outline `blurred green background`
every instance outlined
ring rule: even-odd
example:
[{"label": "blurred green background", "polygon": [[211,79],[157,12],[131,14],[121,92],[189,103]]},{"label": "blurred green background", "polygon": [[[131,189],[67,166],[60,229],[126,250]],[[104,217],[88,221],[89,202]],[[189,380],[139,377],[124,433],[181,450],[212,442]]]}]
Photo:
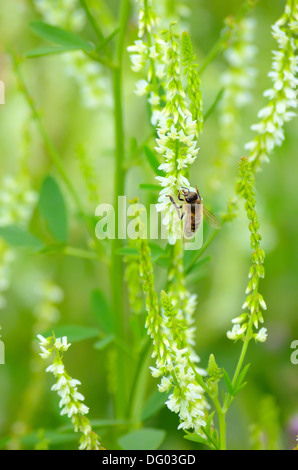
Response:
[{"label": "blurred green background", "polygon": [[[264,326],[269,330],[266,344],[251,344],[247,359],[252,364],[248,376],[248,385],[232,406],[228,418],[228,444],[231,449],[249,448],[254,444],[250,439],[260,431],[265,445],[278,442],[281,448],[293,448],[298,430],[298,366],[290,363],[291,341],[298,339],[297,301],[298,227],[296,219],[298,211],[297,182],[297,120],[286,125],[286,140],[281,148],[276,149],[257,177],[257,206],[266,257],[265,263],[266,277],[259,286],[268,306]],[[96,322],[90,308],[90,292],[97,287],[109,294],[108,270],[97,262],[50,254],[39,255],[19,250],[13,266],[11,284],[7,294],[7,305],[0,313],[2,336],[6,349],[6,364],[0,366],[0,440],[12,434],[25,390],[31,385],[30,364],[32,353],[34,318],[33,312],[38,300],[37,284],[48,277],[64,290],[64,300],[59,306],[61,316],[59,324],[76,324],[94,327]],[[80,175],[76,154],[79,146],[83,145],[96,170],[99,203],[113,201],[114,144],[112,107],[106,106],[91,111],[82,106],[77,83],[65,74],[65,68],[60,58],[54,57],[24,61],[22,71],[28,87],[42,112],[42,118],[48,133],[61,153],[68,172],[90,214],[94,214],[96,204],[89,203]],[[224,227],[208,250],[211,260],[202,270],[200,280],[188,287],[198,294],[197,325],[197,351],[205,368],[210,354],[214,353],[218,363],[232,374],[239,354],[240,343],[234,344],[226,338],[226,331],[231,328],[231,320],[241,312],[250,261],[249,237],[245,215],[241,212],[239,218]],[[198,185],[201,193],[216,215],[225,210],[227,197],[233,196],[239,158],[244,154],[244,144],[251,139],[250,125],[255,123],[258,110],[267,103],[261,93],[271,85],[268,73],[275,44],[269,28],[281,15],[285,3],[280,0],[261,0],[251,15],[256,18],[257,76],[251,103],[239,113],[239,154],[231,163],[220,185],[213,182],[221,176],[218,162],[222,154],[218,112],[213,113],[206,123],[199,144],[199,156],[191,170],[191,182]],[[0,182],[6,174],[15,174],[22,145],[22,129],[30,114],[26,103],[18,88],[8,52],[12,50],[20,55],[41,44],[29,27],[30,21],[40,18],[31,1],[13,0],[0,4],[0,78],[6,84],[6,104],[0,107],[0,131],[1,153]],[[73,344],[65,360],[70,374],[82,382],[82,390],[93,419],[104,419],[112,417],[107,382],[110,352],[94,350],[94,339]],[[190,0],[184,2],[191,10],[189,27],[199,64],[219,37],[225,17],[235,13],[241,5],[241,1]],[[128,54],[126,54],[124,84],[126,149],[129,154],[131,138],[141,143],[150,132],[145,101],[134,94],[136,76],[130,71]],[[67,424],[67,419],[60,417],[55,394],[49,390],[53,380],[47,376],[33,412],[28,419],[28,430],[53,429]],[[39,191],[44,177],[49,173],[59,178],[45,150],[36,126],[32,125],[32,141],[29,172],[33,188]],[[198,447],[184,440],[182,433],[177,431],[178,418],[165,407],[146,424],[151,427],[166,428],[167,435],[162,449],[189,449]],[[154,203],[157,194],[139,190],[139,182],[154,183],[154,174],[145,160],[143,165],[131,169],[127,175],[126,193],[129,198],[138,196],[143,204]],[[220,54],[202,75],[202,88],[205,110],[209,108],[220,88],[219,77],[226,67],[225,59]],[[71,216],[71,245],[84,246],[84,232],[77,217]],[[107,449],[113,441],[115,430],[108,428],[98,430]],[[136,26],[133,17],[129,24],[127,46],[135,40]],[[108,1],[111,17],[118,14],[119,1]],[[164,271],[156,265],[158,289],[163,287]],[[148,373],[148,397],[154,390],[157,384]],[[61,185],[70,212],[74,212],[71,201]],[[57,444],[53,448],[73,447],[72,443]],[[103,28],[110,32],[109,18]],[[31,391],[33,402],[35,393],[34,386]],[[148,143],[154,147],[153,139]]]}]

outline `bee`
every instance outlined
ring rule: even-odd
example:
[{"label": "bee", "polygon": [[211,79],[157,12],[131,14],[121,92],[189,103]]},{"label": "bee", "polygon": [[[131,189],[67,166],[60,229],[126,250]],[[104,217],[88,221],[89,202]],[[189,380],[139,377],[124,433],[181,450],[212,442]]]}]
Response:
[{"label": "bee", "polygon": [[184,219],[184,239],[192,239],[202,223],[203,213],[212,228],[218,230],[221,228],[221,224],[217,217],[206,209],[202,203],[202,199],[198,190],[196,185],[196,192],[190,191],[190,189],[183,187],[178,192],[178,200],[184,203],[182,205],[178,206],[172,196],[168,195],[172,203],[176,209],[178,213],[180,220]]}]

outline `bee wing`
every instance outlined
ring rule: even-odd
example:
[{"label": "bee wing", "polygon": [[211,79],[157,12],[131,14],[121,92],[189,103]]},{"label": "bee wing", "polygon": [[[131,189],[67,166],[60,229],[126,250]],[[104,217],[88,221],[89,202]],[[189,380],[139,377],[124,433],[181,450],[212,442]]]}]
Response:
[{"label": "bee wing", "polygon": [[218,230],[221,228],[221,224],[219,220],[218,220],[216,216],[206,209],[204,205],[203,210],[204,216],[205,216],[207,220],[211,227],[217,230]]}]

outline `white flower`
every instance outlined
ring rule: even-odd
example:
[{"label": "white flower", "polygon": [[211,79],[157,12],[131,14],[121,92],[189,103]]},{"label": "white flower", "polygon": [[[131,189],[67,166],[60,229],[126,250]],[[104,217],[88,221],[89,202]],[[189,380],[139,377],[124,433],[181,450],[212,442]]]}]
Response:
[{"label": "white flower", "polygon": [[255,340],[259,342],[265,342],[267,338],[268,334],[267,333],[267,329],[265,328],[261,328],[255,337]]},{"label": "white flower", "polygon": [[158,58],[159,56],[158,52],[156,51],[156,47],[154,44],[153,46],[149,48],[150,54],[149,52],[149,57],[154,60]]},{"label": "white flower", "polygon": [[162,393],[170,390],[172,386],[171,380],[170,379],[166,377],[162,377],[161,382],[160,386],[159,384],[158,387],[159,391]]},{"label": "white flower", "polygon": [[273,36],[277,42],[279,50],[273,52],[273,56],[272,69],[268,75],[273,82],[272,87],[264,92],[264,96],[269,99],[269,104],[259,111],[258,117],[262,120],[251,127],[258,134],[253,141],[248,143],[245,147],[251,152],[249,157],[251,161],[257,161],[258,163],[264,160],[268,160],[268,154],[273,150],[275,146],[280,146],[284,139],[283,124],[293,118],[296,114],[291,110],[297,108],[297,94],[296,89],[298,82],[296,76],[298,69],[298,61],[296,53],[297,49],[297,41],[293,39],[291,30],[297,22],[297,18],[295,18],[293,12],[290,11],[279,20],[276,24],[272,26],[272,32]]},{"label": "white flower", "polygon": [[57,338],[54,346],[55,346],[56,349],[63,351],[67,351],[71,345],[72,344],[67,344],[67,337],[63,337],[61,340],[61,338]]},{"label": "white flower", "polygon": [[241,325],[239,324],[237,324],[233,326],[232,330],[227,332],[227,337],[232,340],[236,341],[240,339],[243,339],[245,331],[246,331],[247,327],[247,325],[246,324],[241,327]]},{"label": "white flower", "polygon": [[51,343],[49,338],[45,338],[41,335],[37,335],[38,340],[39,338],[40,345],[45,346],[51,345],[49,344]]},{"label": "white flower", "polygon": [[242,321],[245,321],[247,317],[247,314],[243,314],[233,319],[232,322],[234,324],[240,324],[244,322]]},{"label": "white flower", "polygon": [[48,351],[45,347],[41,346],[40,347],[40,348],[42,352],[39,354],[42,359],[46,359],[50,357],[51,356],[51,352]]},{"label": "white flower", "polygon": [[160,103],[160,97],[156,94],[153,92],[150,93],[150,98],[148,100],[149,103],[154,107],[159,105]]},{"label": "white flower", "polygon": [[63,364],[59,364],[55,363],[51,365],[46,369],[46,372],[50,372],[54,374],[55,376],[59,376],[63,374],[64,372],[64,366]]},{"label": "white flower", "polygon": [[141,80],[136,83],[136,89],[135,94],[139,96],[142,96],[147,94],[147,90],[149,86],[148,82],[145,80]]},{"label": "white flower", "polygon": [[[60,412],[61,416],[66,415],[71,419],[75,428],[75,432],[81,432],[82,436],[80,442],[80,448],[91,450],[99,450],[101,447],[96,435],[92,430],[89,420],[85,417],[89,412],[89,408],[82,403],[86,398],[77,390],[77,386],[81,384],[78,380],[72,378],[66,373],[62,358],[63,352],[67,350],[70,346],[67,342],[67,337],[59,338],[56,341],[54,337],[46,339],[42,335],[38,335],[40,342],[40,347],[44,355],[48,357],[56,353],[53,364],[46,369],[46,372],[52,372],[56,379],[56,383],[50,389],[56,392],[61,399],[59,402]],[[43,346],[49,346],[48,350]]]}]

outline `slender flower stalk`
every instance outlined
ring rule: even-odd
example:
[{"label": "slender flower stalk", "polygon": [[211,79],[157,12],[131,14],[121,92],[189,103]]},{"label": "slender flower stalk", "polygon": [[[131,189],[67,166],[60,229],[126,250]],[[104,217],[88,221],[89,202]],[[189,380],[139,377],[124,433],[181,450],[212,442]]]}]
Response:
[{"label": "slender flower stalk", "polygon": [[[231,321],[234,325],[232,330],[227,333],[228,338],[233,340],[244,339],[249,326],[247,325],[252,324],[257,331],[260,323],[264,323],[262,311],[267,309],[263,296],[259,292],[259,280],[263,278],[265,273],[263,264],[265,255],[264,250],[260,247],[261,237],[259,233],[259,224],[257,214],[255,208],[256,203],[254,186],[255,182],[254,173],[251,161],[244,157],[241,159],[239,171],[240,177],[237,188],[237,191],[245,201],[245,207],[249,223],[250,241],[252,252],[251,257],[252,265],[249,272],[249,282],[246,291],[247,297],[242,307],[246,311]],[[267,336],[267,330],[262,328],[251,336],[257,341],[264,342]]]},{"label": "slender flower stalk", "polygon": [[195,56],[190,36],[185,30],[182,34],[181,46],[182,60],[182,64],[184,68],[184,73],[187,78],[187,92],[190,102],[190,111],[194,120],[197,122],[197,135],[199,136],[203,129],[203,102],[201,90],[201,81],[198,70],[198,66],[196,63],[196,56]]},{"label": "slender flower stalk", "polygon": [[[261,236],[258,232],[259,224],[255,208],[255,172],[264,160],[268,161],[268,155],[276,145],[281,145],[284,139],[284,124],[296,115],[293,111],[297,106],[297,94],[296,89],[298,81],[296,77],[298,66],[296,52],[298,43],[295,36],[298,28],[298,7],[296,2],[288,0],[283,15],[272,28],[273,36],[276,40],[278,45],[278,51],[273,52],[273,58],[272,70],[269,74],[274,86],[263,94],[269,98],[269,105],[261,110],[258,115],[262,119],[259,123],[252,126],[252,130],[257,132],[255,139],[247,144],[246,148],[250,151],[248,158],[242,158],[240,164],[240,179],[236,190],[244,200],[251,234],[252,264],[249,274],[250,280],[246,291],[248,295],[242,309],[249,310],[233,320],[234,325],[232,330],[228,332],[228,337],[235,340],[243,339],[250,325],[258,329],[259,323],[263,323],[262,310],[266,310],[266,305],[262,295],[258,292],[260,278],[264,277],[264,252],[260,247]],[[253,335],[256,341],[265,342],[268,333],[264,327],[257,333]]]},{"label": "slender flower stalk", "polygon": [[[181,224],[175,209],[167,196],[175,197],[181,186],[191,187],[186,175],[189,166],[193,163],[198,153],[196,137],[201,131],[203,121],[200,82],[191,41],[187,32],[183,33],[182,38],[173,32],[173,27],[163,33],[163,40],[152,32],[158,21],[152,10],[151,2],[140,1],[139,32],[139,39],[128,49],[131,54],[132,68],[134,72],[140,72],[146,69],[146,77],[138,82],[136,94],[148,96],[148,102],[151,108],[151,123],[156,126],[158,134],[156,152],[164,156],[164,162],[159,166],[159,170],[164,171],[166,175],[157,177],[162,187],[159,197],[157,209],[162,212],[164,226],[168,229],[169,243],[173,245],[173,257],[168,277],[169,295],[162,293],[162,310],[160,311],[154,285],[150,255],[150,250],[146,241],[140,241],[141,265],[141,274],[144,281],[143,285],[147,296],[147,307],[148,315],[146,325],[154,345],[153,355],[156,359],[156,368],[152,369],[153,376],[163,376],[159,391],[169,391],[174,385],[174,390],[167,403],[170,409],[178,413],[182,422],[179,427],[187,429],[192,427],[197,433],[203,424],[202,418],[208,408],[203,395],[204,389],[196,383],[195,374],[207,374],[193,365],[200,360],[194,350],[194,337],[193,316],[197,299],[186,290],[183,262],[183,246],[181,240]],[[187,401],[188,387],[195,390],[194,396]],[[184,73],[187,77],[186,91],[184,87]],[[188,414],[184,414],[183,409],[188,409]],[[193,404],[193,399],[201,404]]]},{"label": "slender flower stalk", "polygon": [[[261,109],[258,114],[260,121],[252,126],[251,129],[256,132],[255,138],[246,144],[245,148],[248,152],[247,157],[252,164],[251,168],[255,172],[259,169],[263,161],[269,161],[269,156],[275,148],[283,143],[284,137],[284,124],[289,121],[297,115],[294,111],[297,107],[297,85],[298,81],[297,76],[298,67],[297,50],[298,42],[297,38],[298,22],[298,8],[297,1],[287,0],[284,13],[281,17],[272,27],[272,34],[277,43],[278,50],[273,52],[273,60],[271,70],[268,75],[271,79],[273,83],[272,87],[264,92],[264,96],[268,98],[269,102],[267,106]],[[233,218],[237,207],[237,199],[233,198],[229,204],[228,211],[223,217],[223,222]]]},{"label": "slender flower stalk", "polygon": [[248,158],[253,162],[253,166],[256,170],[263,161],[268,161],[268,156],[276,146],[280,146],[284,139],[284,124],[292,119],[296,114],[293,110],[297,109],[297,93],[296,89],[298,81],[297,76],[298,67],[297,50],[298,42],[297,38],[298,20],[298,7],[296,1],[288,0],[283,14],[279,20],[272,26],[272,34],[277,43],[278,49],[273,52],[273,56],[272,69],[268,75],[271,79],[273,83],[272,87],[264,92],[264,96],[269,100],[268,105],[262,109],[258,114],[260,121],[252,126],[252,130],[257,133],[254,139],[244,147],[250,152]]},{"label": "slender flower stalk", "polygon": [[[198,152],[196,135],[202,130],[202,99],[200,89],[200,81],[190,38],[186,32],[181,37],[173,32],[173,24],[169,30],[163,32],[163,39],[153,33],[153,28],[158,22],[157,18],[152,9],[151,2],[140,0],[139,39],[127,49],[131,54],[132,68],[134,72],[140,72],[146,69],[146,77],[138,82],[136,93],[141,96],[147,94],[151,112],[151,122],[156,128],[158,133],[156,152],[163,156],[163,162],[159,167],[166,175],[156,177],[162,187],[158,201],[157,210],[162,212],[163,224],[168,233],[169,243],[174,245],[177,239],[181,239],[181,224],[176,211],[168,196],[176,197],[178,191],[183,186],[190,187],[187,175],[190,166],[196,159]],[[187,76],[187,86],[185,91],[183,76],[184,72]]]},{"label": "slender flower stalk", "polygon": [[146,295],[146,307],[148,314],[146,322],[146,327],[153,342],[153,352],[152,356],[156,362],[156,366],[151,368],[152,376],[157,378],[161,377],[161,382],[158,387],[160,392],[171,392],[166,404],[170,410],[178,414],[180,419],[179,429],[193,429],[197,433],[202,433],[201,427],[206,423],[205,418],[209,407],[204,395],[204,390],[198,383],[195,375],[203,372],[195,366],[197,359],[192,353],[186,340],[184,331],[187,327],[185,320],[180,319],[170,300],[169,296],[163,291],[161,295],[162,312],[160,309],[157,295],[154,288],[154,281],[150,250],[147,240],[143,239],[139,242],[140,262],[140,271],[143,281],[143,288]]},{"label": "slender flower stalk", "polygon": [[164,80],[166,76],[165,64],[161,60],[164,54],[164,42],[152,32],[159,21],[152,7],[151,0],[137,0],[139,9],[138,16],[138,39],[127,49],[130,54],[131,66],[132,71],[136,73],[142,72],[143,76],[136,84],[136,88],[135,93],[139,96],[147,95],[148,100],[151,110],[151,121],[154,126],[157,123],[159,114],[162,108],[161,103],[162,96],[164,95]]},{"label": "slender flower stalk", "polygon": [[167,50],[164,60],[167,65],[167,91],[166,104],[160,114],[157,129],[158,134],[156,151],[163,156],[165,162],[160,165],[159,169],[165,171],[165,176],[156,176],[162,187],[158,201],[157,210],[161,211],[163,215],[163,223],[168,231],[170,244],[175,244],[176,240],[181,238],[181,224],[175,208],[171,202],[168,196],[176,197],[178,191],[182,186],[190,188],[190,184],[186,176],[189,167],[196,159],[198,152],[196,136],[197,128],[197,122],[193,120],[192,114],[189,109],[187,97],[182,84],[182,76],[180,46],[176,35],[170,30],[166,35]]},{"label": "slender flower stalk", "polygon": [[183,256],[184,254],[182,242],[178,240],[177,241],[173,248],[173,253],[168,275],[168,294],[174,307],[177,311],[177,318],[184,321],[186,326],[182,333],[184,335],[186,343],[192,351],[192,354],[198,363],[199,359],[193,349],[195,342],[195,329],[194,324],[195,320],[194,315],[197,303],[197,298],[196,294],[191,294],[186,287],[186,283],[184,269]]},{"label": "slender flower stalk", "polygon": [[[139,255],[137,254],[135,255],[131,255],[124,257],[125,267],[125,272],[124,277],[127,284],[128,294],[128,298],[131,312],[134,314],[141,314],[143,307],[142,280],[140,277],[140,264]],[[129,240],[129,248],[136,249],[138,245],[138,240]],[[130,202],[137,205],[138,199],[136,198]],[[132,219],[132,217],[129,218]]]},{"label": "slender flower stalk", "polygon": [[83,404],[84,396],[78,392],[78,385],[82,384],[77,380],[72,378],[65,369],[63,358],[64,353],[68,350],[71,345],[67,341],[67,337],[59,338],[52,337],[46,338],[38,334],[41,352],[40,355],[44,360],[54,356],[53,363],[47,367],[46,372],[52,373],[56,380],[56,384],[52,386],[51,390],[56,391],[60,399],[59,406],[61,410],[60,414],[69,416],[74,426],[75,432],[80,432],[82,435],[80,439],[80,450],[99,450],[103,449],[100,443],[97,434],[93,432],[89,421],[86,416],[89,412],[89,408]]},{"label": "slender flower stalk", "polygon": [[231,44],[229,48],[224,51],[223,56],[227,63],[227,68],[221,77],[221,81],[224,91],[220,106],[220,117],[219,117],[221,136],[221,158],[217,165],[222,166],[229,157],[233,157],[238,154],[237,138],[239,134],[239,120],[240,110],[247,106],[252,100],[251,90],[255,82],[256,71],[253,66],[256,53],[256,47],[254,43],[255,20],[252,18],[243,18],[235,27],[234,33],[231,39]]}]

